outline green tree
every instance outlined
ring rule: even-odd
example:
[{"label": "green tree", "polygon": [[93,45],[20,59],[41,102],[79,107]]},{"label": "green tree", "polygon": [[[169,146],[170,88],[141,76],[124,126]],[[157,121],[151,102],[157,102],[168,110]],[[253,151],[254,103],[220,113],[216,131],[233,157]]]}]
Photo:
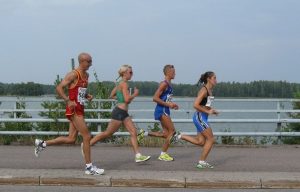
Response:
[{"label": "green tree", "polygon": [[[39,113],[39,116],[48,118],[54,120],[54,123],[48,122],[44,122],[36,124],[38,125],[37,130],[40,131],[59,131],[57,132],[64,131],[68,131],[69,127],[69,123],[65,123],[59,122],[56,120],[60,118],[65,118],[65,112],[64,110],[66,105],[64,101],[45,101],[41,103],[41,106],[49,111],[45,112],[44,111]],[[62,80],[58,74],[57,77],[54,83],[55,88]],[[56,99],[59,99],[58,95],[56,95]],[[65,89],[65,91],[66,93],[67,89]]]},{"label": "green tree", "polygon": [[[300,130],[300,123],[290,123],[285,127],[284,127],[283,131],[290,132],[299,132]],[[298,137],[286,137],[282,139],[283,143],[288,144],[300,144],[300,138]],[[300,113],[289,113],[288,115],[292,118],[296,119],[300,119]],[[293,102],[293,109],[300,109],[300,102]],[[300,91],[295,93],[295,97],[296,99],[300,99]]]},{"label": "green tree", "polygon": [[[102,82],[101,83],[96,72],[95,70],[93,74],[96,80],[96,82],[93,87],[94,94],[93,95],[95,99],[108,99],[110,94],[109,92],[109,88]],[[87,104],[87,108],[92,109],[111,109],[112,105],[112,102],[108,101],[102,102],[88,102]],[[107,119],[111,118],[111,112],[86,112],[86,118],[91,118],[95,119],[100,118]],[[90,124],[89,127],[91,131],[98,131],[99,128],[102,131],[104,131],[107,127],[108,124],[106,123],[93,123],[95,124]],[[90,88],[88,88],[88,91],[90,91]]]},{"label": "green tree", "polygon": [[[35,124],[30,122],[5,122],[3,127],[2,128],[3,131],[31,131],[35,128]],[[10,118],[17,118],[15,119],[22,118],[33,118],[28,113],[24,112],[20,111],[22,112],[11,112],[9,115]],[[10,136],[2,136],[3,143],[8,145],[9,144],[14,141],[19,139],[23,137],[21,136],[17,136],[17,137],[8,135]],[[16,103],[16,109],[26,109],[26,105],[24,99],[20,98],[18,98],[18,100]]]},{"label": "green tree", "polygon": [[4,95],[5,94],[5,90],[4,85],[3,83],[0,83],[0,95]]}]

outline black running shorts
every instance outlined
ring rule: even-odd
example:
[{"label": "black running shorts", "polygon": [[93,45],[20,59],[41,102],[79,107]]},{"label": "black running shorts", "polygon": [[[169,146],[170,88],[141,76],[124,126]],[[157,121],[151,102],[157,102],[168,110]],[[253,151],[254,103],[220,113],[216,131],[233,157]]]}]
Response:
[{"label": "black running shorts", "polygon": [[128,112],[124,110],[119,108],[120,107],[115,107],[112,112],[112,119],[120,121],[122,121],[129,116]]}]

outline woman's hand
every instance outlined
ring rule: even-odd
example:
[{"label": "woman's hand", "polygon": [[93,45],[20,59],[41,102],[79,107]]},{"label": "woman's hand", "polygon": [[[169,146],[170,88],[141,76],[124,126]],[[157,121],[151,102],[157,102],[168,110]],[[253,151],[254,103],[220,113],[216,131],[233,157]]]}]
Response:
[{"label": "woman's hand", "polygon": [[218,111],[212,108],[211,107],[208,111],[208,114],[211,115],[217,115],[220,113]]}]

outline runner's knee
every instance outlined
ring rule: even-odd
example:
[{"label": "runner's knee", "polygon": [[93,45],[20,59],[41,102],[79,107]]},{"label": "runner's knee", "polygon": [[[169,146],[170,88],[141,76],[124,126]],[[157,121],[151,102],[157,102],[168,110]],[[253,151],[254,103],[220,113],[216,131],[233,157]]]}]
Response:
[{"label": "runner's knee", "polygon": [[84,135],[82,135],[84,141],[85,140],[91,140],[91,135],[92,134],[88,133]]},{"label": "runner's knee", "polygon": [[137,134],[137,133],[136,129],[132,129],[134,130],[128,130],[128,132],[129,132],[131,136],[136,136]]},{"label": "runner's knee", "polygon": [[210,137],[206,139],[206,142],[208,142],[212,144],[214,144],[215,140],[215,138],[214,137]]},{"label": "runner's knee", "polygon": [[202,140],[198,140],[198,141],[197,145],[202,146],[205,144],[205,140],[203,138]]},{"label": "runner's knee", "polygon": [[76,140],[76,138],[72,137],[68,137],[66,141],[66,144],[75,144]]}]

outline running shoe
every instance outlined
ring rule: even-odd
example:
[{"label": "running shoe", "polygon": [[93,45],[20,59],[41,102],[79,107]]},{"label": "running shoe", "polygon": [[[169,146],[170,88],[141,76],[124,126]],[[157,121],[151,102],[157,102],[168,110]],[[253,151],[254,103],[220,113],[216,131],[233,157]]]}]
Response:
[{"label": "running shoe", "polygon": [[159,160],[164,161],[172,161],[175,159],[168,154],[166,153],[161,155],[158,157]]},{"label": "running shoe", "polygon": [[137,163],[146,161],[150,159],[151,157],[152,156],[148,156],[140,155],[139,157],[135,157],[135,162]]},{"label": "running shoe", "polygon": [[214,167],[208,163],[204,161],[205,162],[199,163],[195,166],[199,169],[201,169],[208,168],[213,169]]},{"label": "running shoe", "polygon": [[170,140],[170,143],[173,144],[177,143],[179,140],[179,138],[178,138],[181,133],[178,131],[174,132],[174,133]]},{"label": "running shoe", "polygon": [[138,144],[140,144],[144,138],[145,130],[141,129],[140,129],[138,134],[137,135],[137,140]]},{"label": "running shoe", "polygon": [[100,175],[104,174],[104,169],[97,168],[97,167],[93,165],[89,167],[86,167],[85,172],[85,174],[90,175]]},{"label": "running shoe", "polygon": [[35,156],[38,157],[41,151],[45,149],[45,147],[43,145],[44,141],[39,139],[35,139],[35,149],[34,153],[35,151]]}]

